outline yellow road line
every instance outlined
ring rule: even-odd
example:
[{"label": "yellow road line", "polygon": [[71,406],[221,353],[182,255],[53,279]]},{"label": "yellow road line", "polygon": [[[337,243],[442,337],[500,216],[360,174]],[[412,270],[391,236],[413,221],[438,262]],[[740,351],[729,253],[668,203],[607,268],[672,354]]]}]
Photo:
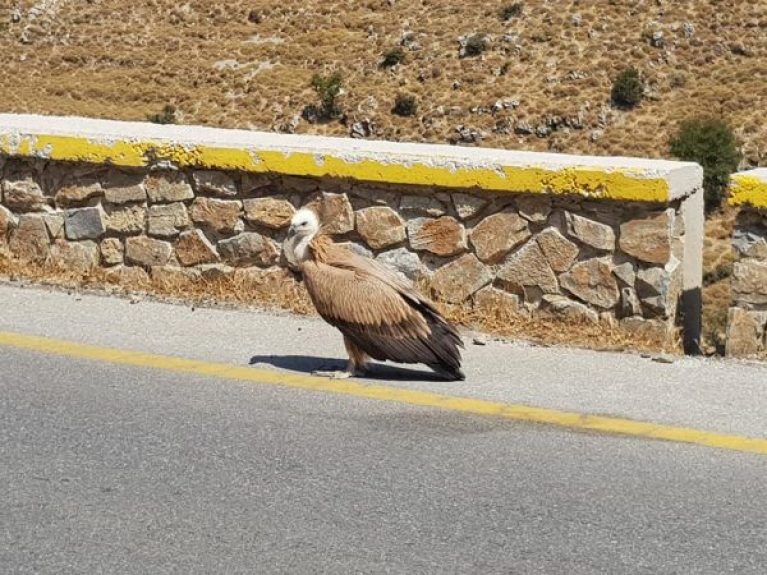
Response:
[{"label": "yellow road line", "polygon": [[484,400],[453,396],[381,385],[372,385],[346,380],[336,380],[219,363],[214,363],[96,346],[8,332],[0,332],[0,345],[69,357],[160,370],[221,378],[314,391],[333,393],[360,398],[436,408],[469,414],[499,417],[504,419],[642,438],[692,444],[721,449],[767,455],[767,439],[747,437],[639,421]]}]

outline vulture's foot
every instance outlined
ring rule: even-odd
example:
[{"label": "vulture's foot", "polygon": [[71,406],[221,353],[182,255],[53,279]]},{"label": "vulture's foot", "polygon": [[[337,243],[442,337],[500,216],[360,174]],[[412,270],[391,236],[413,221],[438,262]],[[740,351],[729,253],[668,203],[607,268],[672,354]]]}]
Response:
[{"label": "vulture's foot", "polygon": [[333,379],[345,379],[353,376],[355,374],[351,372],[343,370],[331,371],[316,370],[312,372],[312,375],[320,377],[325,377]]}]

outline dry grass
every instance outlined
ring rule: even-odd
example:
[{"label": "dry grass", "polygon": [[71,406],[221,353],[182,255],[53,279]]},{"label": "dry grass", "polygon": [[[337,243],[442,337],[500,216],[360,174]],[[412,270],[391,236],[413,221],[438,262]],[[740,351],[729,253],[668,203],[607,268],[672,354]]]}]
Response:
[{"label": "dry grass", "polygon": [[[262,281],[232,276],[205,278],[193,280],[175,275],[158,280],[141,273],[128,275],[118,278],[107,270],[97,269],[90,273],[80,274],[9,258],[0,252],[0,280],[27,281],[42,285],[68,289],[89,290],[110,294],[150,296],[165,301],[195,305],[208,305],[283,310],[304,315],[314,315],[315,311],[302,285],[286,274],[275,280]],[[531,318],[503,308],[475,309],[470,306],[442,305],[441,309],[449,320],[463,327],[503,338],[523,340],[543,345],[562,345],[602,350],[680,353],[678,337],[669,342],[651,334],[638,335],[606,322],[597,324],[593,323],[542,317]]]},{"label": "dry grass", "polygon": [[705,226],[703,269],[703,343],[704,351],[711,354],[723,354],[725,338],[727,313],[731,302],[730,281],[735,254],[731,241],[737,210],[732,208],[727,208],[708,217]]},{"label": "dry grass", "polygon": [[447,318],[458,325],[504,338],[529,341],[541,345],[552,345],[593,349],[604,351],[635,351],[681,353],[681,342],[679,336],[669,339],[650,334],[638,334],[622,328],[616,323],[602,321],[598,323],[538,315],[534,317],[526,316],[500,309],[493,310],[477,309],[466,306],[441,305],[442,310]]},{"label": "dry grass", "polygon": [[190,278],[180,274],[153,278],[137,268],[130,268],[133,273],[119,275],[113,270],[97,268],[90,272],[83,273],[22,261],[0,253],[0,278],[12,281],[23,280],[42,285],[70,289],[84,289],[124,295],[147,295],[170,301],[202,305],[255,306],[270,309],[282,309],[304,315],[314,313],[314,309],[304,289],[287,274],[272,278],[235,277],[231,275]]},{"label": "dry grass", "polygon": [[[0,80],[2,111],[50,113],[142,120],[171,103],[178,108],[182,122],[217,126],[271,129],[288,121],[317,99],[308,84],[312,74],[339,70],[345,77],[346,92],[341,101],[349,120],[370,117],[378,126],[377,137],[398,140],[446,142],[459,124],[487,131],[483,145],[507,148],[656,157],[668,154],[667,140],[680,120],[699,114],[718,114],[732,122],[752,163],[764,162],[767,131],[762,115],[767,106],[767,3],[744,0],[726,2],[683,0],[674,2],[526,0],[522,16],[503,22],[498,13],[508,1],[468,2],[453,0],[334,0],[190,1],[154,0],[130,4],[115,0],[49,0],[50,11],[32,22],[28,11],[35,1],[21,0],[22,19],[12,23],[9,3],[0,8],[0,50],[6,55]],[[636,66],[647,80],[651,97],[628,113],[608,108],[611,81],[621,69]],[[557,131],[549,138],[492,132],[499,119],[526,120],[535,126],[551,116],[573,117],[581,113],[584,128]],[[478,58],[458,59],[458,36],[478,32],[491,35],[490,48]],[[399,44],[408,31],[416,45],[406,43],[406,63],[387,70],[379,66],[384,54]],[[420,104],[418,117],[398,117],[390,112],[397,93],[413,94]],[[350,127],[337,121],[316,125],[300,122],[297,132],[347,135]],[[472,108],[490,108],[500,97],[520,99],[520,108],[495,115]],[[663,31],[665,47],[651,47],[647,37],[655,30]],[[592,130],[603,129],[603,137],[591,141]],[[695,28],[692,37],[685,35],[685,23]]]}]

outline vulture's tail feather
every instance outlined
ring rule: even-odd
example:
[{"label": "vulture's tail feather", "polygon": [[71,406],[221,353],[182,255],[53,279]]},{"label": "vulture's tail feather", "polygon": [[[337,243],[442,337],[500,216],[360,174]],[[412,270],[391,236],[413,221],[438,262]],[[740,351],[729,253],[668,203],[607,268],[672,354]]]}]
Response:
[{"label": "vulture's tail feather", "polygon": [[449,381],[465,381],[465,375],[463,371],[459,368],[455,369],[450,369],[441,364],[429,364],[428,367],[432,369],[436,373],[440,376]]},{"label": "vulture's tail feather", "polygon": [[465,376],[461,369],[461,356],[460,349],[464,345],[455,327],[450,324],[438,313],[430,309],[421,309],[429,325],[431,333],[426,343],[438,361],[437,363],[428,363],[429,367],[442,376],[451,380],[464,380]]}]

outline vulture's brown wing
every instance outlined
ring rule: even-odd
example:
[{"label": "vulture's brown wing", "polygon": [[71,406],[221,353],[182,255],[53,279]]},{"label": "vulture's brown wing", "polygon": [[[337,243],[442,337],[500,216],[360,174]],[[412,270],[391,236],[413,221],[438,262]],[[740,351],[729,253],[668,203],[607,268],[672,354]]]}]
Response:
[{"label": "vulture's brown wing", "polygon": [[431,304],[397,276],[376,262],[339,248],[327,254],[326,262],[307,261],[302,264],[302,271],[307,289],[320,315],[352,340],[354,344],[375,359],[407,363],[422,363],[451,372],[460,373],[460,350],[462,343],[456,329],[446,322]]}]

